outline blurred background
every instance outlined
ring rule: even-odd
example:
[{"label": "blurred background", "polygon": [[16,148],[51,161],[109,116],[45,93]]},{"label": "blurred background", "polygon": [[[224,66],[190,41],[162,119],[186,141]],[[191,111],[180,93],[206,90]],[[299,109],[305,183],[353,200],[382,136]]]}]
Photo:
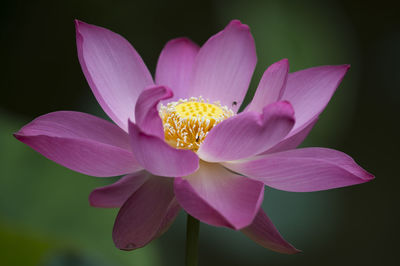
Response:
[{"label": "blurred background", "polygon": [[200,231],[200,265],[394,265],[399,245],[399,176],[395,168],[399,162],[399,146],[400,54],[400,19],[397,8],[388,1],[250,1],[166,1],[158,0],[136,1],[75,0],[65,1],[25,1],[3,0],[0,11],[1,26],[0,169],[0,265],[80,266],[183,265],[185,238],[185,216],[183,211],[167,233],[144,248],[131,252],[120,251],[114,247],[111,236],[112,228],[117,210],[90,208],[87,197],[92,189],[108,184],[114,180],[89,177],[64,168],[46,159],[12,137],[12,133],[39,115],[58,110],[77,110],[105,117],[87,85],[76,56],[74,18],[111,29],[127,38],[141,55],[150,70],[154,72],[158,56],[164,44],[172,38],[186,36],[201,44],[235,18],[249,25],[256,41],[258,62],[247,99],[251,99],[254,89],[267,66],[283,58],[289,58],[291,72],[314,66],[349,63],[352,67],[303,146],[320,146],[333,148],[346,152],[368,171],[376,175],[376,179],[369,183],[357,186],[314,193],[290,193],[267,188],[263,206],[284,237],[304,252],[297,255],[283,255],[264,249],[237,232],[202,224]]}]

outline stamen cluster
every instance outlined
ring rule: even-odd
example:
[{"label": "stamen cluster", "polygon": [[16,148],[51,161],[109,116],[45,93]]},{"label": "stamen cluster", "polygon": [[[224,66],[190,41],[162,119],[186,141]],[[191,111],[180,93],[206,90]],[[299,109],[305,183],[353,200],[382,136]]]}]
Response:
[{"label": "stamen cluster", "polygon": [[220,122],[234,115],[234,112],[227,107],[222,105],[218,102],[211,103],[200,96],[201,97],[192,97],[188,99],[181,99],[175,102],[168,103],[167,106],[161,105],[159,113],[162,120],[164,129],[166,142],[172,146],[179,149],[189,149],[195,151],[197,151],[211,129]]}]

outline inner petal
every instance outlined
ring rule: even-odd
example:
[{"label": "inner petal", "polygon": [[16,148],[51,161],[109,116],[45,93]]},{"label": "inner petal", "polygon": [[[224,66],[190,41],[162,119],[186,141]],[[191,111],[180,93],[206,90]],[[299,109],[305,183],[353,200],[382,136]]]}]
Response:
[{"label": "inner petal", "polygon": [[225,106],[221,106],[219,102],[210,103],[201,97],[192,97],[190,98],[168,103],[167,106],[162,105],[159,112],[162,119],[165,135],[165,141],[175,148],[197,151],[210,130],[216,125],[222,121],[234,115],[234,112]]}]

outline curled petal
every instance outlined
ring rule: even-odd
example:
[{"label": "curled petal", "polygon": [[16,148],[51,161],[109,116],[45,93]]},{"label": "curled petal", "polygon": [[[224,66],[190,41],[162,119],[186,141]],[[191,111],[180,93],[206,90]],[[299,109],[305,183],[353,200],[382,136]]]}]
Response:
[{"label": "curled petal", "polygon": [[118,214],[114,225],[113,234],[113,239],[116,246],[120,249],[127,250],[131,250],[143,247],[151,241],[165,232],[175,219],[180,209],[174,196],[173,187],[173,181],[169,179],[161,177],[151,176],[140,188],[135,191],[123,205]]},{"label": "curled petal", "polygon": [[248,88],[257,60],[254,40],[247,25],[242,24],[237,20],[233,20],[225,29],[210,38],[200,49],[195,62],[192,82],[189,91],[188,95],[195,96],[202,96],[212,102],[218,101],[237,112],[243,100]]},{"label": "curled petal", "polygon": [[47,114],[37,118],[25,126],[18,132],[14,134],[17,139],[26,144],[49,159],[75,171],[89,175],[103,177],[120,175],[137,171],[142,169],[132,155],[129,143],[129,136],[117,126],[107,121],[85,113],[66,111],[61,111]]},{"label": "curled petal", "polygon": [[264,107],[271,103],[279,101],[281,98],[285,87],[289,69],[289,64],[287,59],[284,59],[273,64],[265,71],[263,75],[253,98],[250,104],[246,107],[246,111],[254,111],[261,112]]},{"label": "curled petal", "polygon": [[211,162],[217,162],[235,160],[249,157],[260,153],[268,149],[276,144],[288,134],[294,125],[294,116],[292,106],[287,102],[278,102],[267,106],[263,109],[263,113],[245,112],[232,117],[218,124],[211,130],[198,150],[198,154],[201,159]]},{"label": "curled petal", "polygon": [[349,68],[349,65],[339,65],[337,66],[327,66],[315,67],[291,73],[288,76],[286,87],[282,96],[282,100],[288,100],[293,106],[296,116],[296,123],[292,130],[297,132],[298,128],[304,128],[304,126],[317,118],[324,109]]},{"label": "curled petal", "polygon": [[241,232],[258,244],[268,249],[278,252],[288,254],[295,254],[301,251],[294,247],[283,238],[272,222],[264,211],[260,208],[258,213],[251,225],[241,230]]},{"label": "curled petal", "polygon": [[156,136],[145,134],[135,123],[129,122],[129,133],[131,140],[132,148],[134,156],[139,163],[148,171],[155,175],[172,177],[185,176],[192,173],[198,169],[199,162],[199,158],[193,151],[176,149],[170,146],[162,139]]},{"label": "curled petal", "polygon": [[121,207],[132,194],[137,190],[149,179],[150,173],[143,171],[139,171],[139,172],[132,174],[127,175],[121,178],[116,182],[110,185],[94,189],[91,193],[89,197],[89,201],[91,206],[95,207],[110,208],[117,208]]},{"label": "curled petal", "polygon": [[232,170],[245,175],[253,179],[260,181],[269,186],[281,190],[297,192],[307,192],[331,189],[353,185],[367,182],[374,178],[373,176],[357,165],[351,157],[339,151],[323,148],[306,148],[292,150],[271,154],[259,156],[243,161],[227,162],[223,165]]},{"label": "curled petal", "polygon": [[188,95],[188,88],[192,77],[194,62],[200,47],[187,38],[177,38],[169,41],[163,49],[158,60],[155,78],[157,84],[167,86],[173,90],[174,95],[170,100],[175,102],[181,98],[184,99],[194,95]]},{"label": "curled petal", "polygon": [[113,121],[126,131],[128,131],[128,119],[134,120],[134,108],[138,97],[141,91],[147,87],[153,84],[152,78],[142,59],[128,41],[118,34],[104,28],[92,25],[76,20],[76,38],[79,61],[86,78],[98,102]]},{"label": "curled petal", "polygon": [[174,187],[176,197],[179,203],[189,214],[203,222],[216,226],[222,226],[238,230],[247,226],[252,222],[262,202],[264,190],[263,184],[259,182],[240,176],[228,171],[218,164],[211,164],[202,162],[198,171],[184,178],[176,178]]},{"label": "curled petal", "polygon": [[136,123],[139,126],[141,130],[147,133],[158,137],[164,140],[164,131],[162,121],[159,115],[157,107],[158,103],[162,100],[172,97],[172,91],[163,86],[156,86],[144,90],[140,95],[138,99],[135,107],[135,111]]}]

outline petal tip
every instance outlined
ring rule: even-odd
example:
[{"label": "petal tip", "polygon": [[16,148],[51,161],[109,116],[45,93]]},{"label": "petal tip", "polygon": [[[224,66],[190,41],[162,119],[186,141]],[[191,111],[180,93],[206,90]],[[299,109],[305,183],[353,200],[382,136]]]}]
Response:
[{"label": "petal tip", "polygon": [[240,20],[236,19],[235,19],[231,21],[230,22],[227,27],[228,28],[232,27],[236,27],[236,28],[248,31],[250,31],[250,29],[248,25],[247,24],[243,24]]}]

